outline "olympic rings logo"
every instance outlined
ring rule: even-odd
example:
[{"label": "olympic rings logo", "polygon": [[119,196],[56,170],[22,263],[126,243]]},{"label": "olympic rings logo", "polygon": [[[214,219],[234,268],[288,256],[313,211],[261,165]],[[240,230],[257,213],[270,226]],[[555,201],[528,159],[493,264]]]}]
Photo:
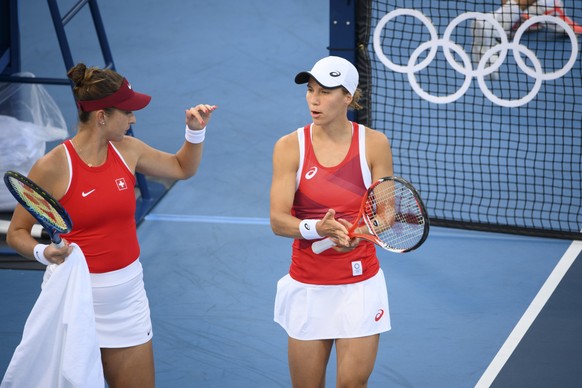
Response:
[{"label": "olympic rings logo", "polygon": [[[380,61],[387,67],[393,71],[406,74],[412,88],[419,96],[428,101],[438,104],[451,103],[463,96],[469,88],[473,78],[477,79],[481,91],[490,101],[501,106],[510,107],[517,107],[529,103],[538,93],[544,80],[553,80],[561,77],[568,73],[575,64],[578,54],[578,44],[576,35],[570,26],[563,20],[554,16],[544,15],[531,17],[520,26],[514,36],[513,42],[509,42],[505,32],[502,27],[492,14],[473,12],[464,13],[453,19],[447,27],[441,39],[432,23],[423,13],[413,9],[397,9],[385,15],[376,26],[373,36],[373,44],[374,50]],[[565,30],[571,42],[572,51],[569,59],[563,67],[553,72],[544,72],[542,65],[534,52],[520,43],[521,38],[527,29],[535,23],[556,23]],[[412,53],[406,66],[398,65],[389,60],[383,51],[381,43],[381,33],[387,23],[398,16],[411,16],[422,22],[430,34],[430,40],[419,45]],[[498,33],[501,42],[492,47],[483,54],[475,70],[468,55],[463,48],[450,39],[455,28],[462,22],[469,19],[479,19],[488,22]],[[535,80],[533,87],[525,96],[517,99],[501,99],[491,92],[485,81],[485,77],[497,71],[504,61],[509,50],[512,50],[515,61],[520,69]],[[466,77],[458,91],[448,95],[436,96],[428,93],[420,87],[414,74],[424,69],[433,61],[439,47],[442,47],[446,60],[455,71]],[[427,50],[430,50],[423,60],[417,63],[418,57]],[[524,62],[522,55],[528,58],[533,65],[533,69]],[[488,66],[489,59],[498,53],[498,59]],[[452,52],[458,55],[463,64],[457,62]]]}]

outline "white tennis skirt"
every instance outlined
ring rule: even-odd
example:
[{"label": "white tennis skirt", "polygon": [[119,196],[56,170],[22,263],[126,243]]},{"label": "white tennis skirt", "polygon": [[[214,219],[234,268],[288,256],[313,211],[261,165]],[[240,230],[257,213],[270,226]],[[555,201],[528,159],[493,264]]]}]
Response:
[{"label": "white tennis skirt", "polygon": [[118,348],[135,346],[148,342],[153,336],[149,305],[143,282],[143,270],[139,259],[127,267],[116,271],[91,275],[96,325],[100,348]]},{"label": "white tennis skirt", "polygon": [[303,340],[349,338],[364,337],[388,331],[391,327],[390,322],[387,289],[383,272],[381,268],[374,277],[358,283],[339,285],[315,285],[298,282],[287,275],[278,281],[274,312],[274,320],[283,327],[289,336],[296,339]]}]

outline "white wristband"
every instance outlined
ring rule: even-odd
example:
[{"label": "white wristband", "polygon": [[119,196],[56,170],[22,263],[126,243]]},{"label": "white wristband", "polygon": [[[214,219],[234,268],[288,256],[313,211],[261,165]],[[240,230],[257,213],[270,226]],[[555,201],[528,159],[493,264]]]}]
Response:
[{"label": "white wristband", "polygon": [[47,259],[44,254],[45,249],[49,246],[45,244],[37,244],[34,248],[34,256],[36,260],[42,264],[47,265],[47,266],[51,264]]},{"label": "white wristband", "polygon": [[186,124],[185,133],[185,138],[189,143],[198,144],[203,142],[205,138],[206,127],[200,130],[190,130]]},{"label": "white wristband", "polygon": [[311,240],[320,239],[324,237],[319,235],[316,229],[316,223],[321,220],[315,219],[305,219],[300,222],[299,230],[304,239]]}]

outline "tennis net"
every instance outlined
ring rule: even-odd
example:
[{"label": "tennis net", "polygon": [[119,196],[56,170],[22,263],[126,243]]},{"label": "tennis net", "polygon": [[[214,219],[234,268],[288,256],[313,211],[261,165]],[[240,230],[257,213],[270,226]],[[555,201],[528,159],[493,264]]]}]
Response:
[{"label": "tennis net", "polygon": [[[582,76],[578,40],[571,27],[550,17],[539,17],[527,25],[514,24],[509,35],[501,36],[503,24],[496,25],[491,13],[501,7],[501,1],[372,0],[359,2],[357,12],[358,49],[356,62],[361,75],[360,85],[364,93],[364,110],[358,114],[358,121],[386,133],[392,144],[395,174],[410,180],[420,191],[434,225],[582,240],[582,105],[576,102],[576,93],[582,93]],[[564,0],[566,13],[575,21],[582,21],[581,2]]]}]

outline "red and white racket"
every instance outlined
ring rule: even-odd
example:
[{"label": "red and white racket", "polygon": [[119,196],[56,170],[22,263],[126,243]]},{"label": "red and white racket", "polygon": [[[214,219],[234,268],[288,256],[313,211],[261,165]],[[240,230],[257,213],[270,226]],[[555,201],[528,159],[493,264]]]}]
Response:
[{"label": "red and white racket", "polygon": [[[363,197],[359,213],[348,233],[350,237],[364,239],[372,242],[389,251],[400,253],[412,251],[422,245],[428,236],[429,230],[429,218],[425,207],[420,196],[412,184],[400,177],[384,177],[373,183]],[[311,244],[314,253],[318,254],[334,246],[334,243],[329,237]],[[369,233],[355,233],[356,229],[364,225],[367,227]]]}]

